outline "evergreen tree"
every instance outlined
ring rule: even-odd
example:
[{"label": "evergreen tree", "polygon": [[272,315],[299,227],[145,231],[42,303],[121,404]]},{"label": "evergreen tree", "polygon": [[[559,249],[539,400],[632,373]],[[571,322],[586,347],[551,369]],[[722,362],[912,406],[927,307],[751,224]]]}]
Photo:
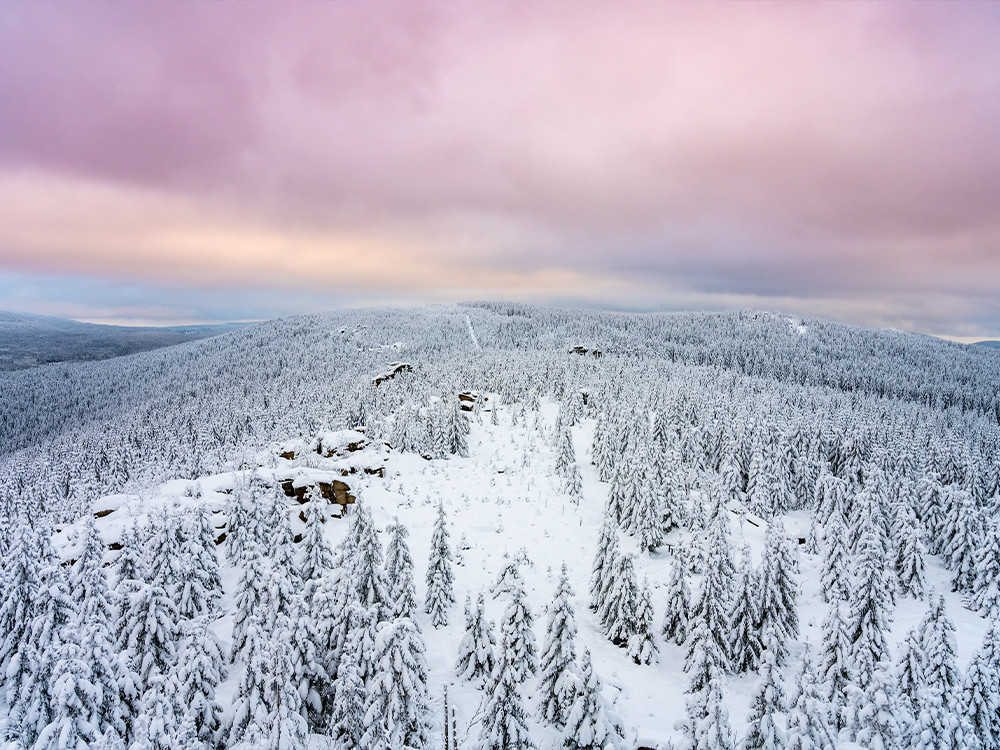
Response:
[{"label": "evergreen tree", "polygon": [[995,621],[1000,619],[1000,518],[994,518],[989,527],[985,543],[980,550],[972,592],[971,600],[973,605],[982,615]]},{"label": "evergreen tree", "polygon": [[758,583],[751,561],[749,546],[743,546],[740,567],[736,578],[732,603],[733,607],[729,616],[732,636],[728,651],[733,670],[739,673],[756,670],[763,645],[758,625],[762,620],[759,604]]},{"label": "evergreen tree", "polygon": [[427,590],[425,601],[425,612],[431,615],[431,623],[436,628],[448,624],[448,610],[455,600],[453,589],[454,585],[454,577],[451,566],[451,551],[448,542],[448,534],[443,503],[439,502],[437,515],[432,536],[428,568],[426,576]]},{"label": "evergreen tree", "polygon": [[787,721],[788,729],[786,747],[790,750],[833,750],[836,743],[827,721],[822,701],[818,693],[815,677],[813,672],[808,645],[803,654],[800,670],[796,677],[795,696],[791,705]]},{"label": "evergreen tree", "polygon": [[612,572],[617,566],[620,553],[618,536],[614,521],[606,510],[599,537],[598,544],[593,564],[590,588],[591,600],[591,610],[601,610],[604,599],[602,595],[607,588],[607,582]]},{"label": "evergreen tree", "polygon": [[332,549],[324,534],[324,511],[326,502],[320,493],[314,493],[307,507],[306,526],[302,541],[303,551],[303,559],[301,570],[303,580],[315,586],[324,573],[332,568],[334,562]]},{"label": "evergreen tree", "polygon": [[911,628],[903,642],[901,650],[897,660],[895,674],[901,697],[910,713],[915,713],[917,709],[920,691],[924,684],[924,666],[926,659],[923,649],[922,641],[915,628]]},{"label": "evergreen tree", "polygon": [[178,636],[178,626],[176,609],[173,602],[159,585],[145,584],[131,595],[119,618],[117,630],[117,646],[122,655],[125,665],[132,674],[131,680],[138,695],[143,697],[150,686],[154,672],[162,675],[170,674],[176,662],[176,643]]},{"label": "evergreen tree", "polygon": [[959,701],[959,712],[981,744],[983,750],[998,750],[1000,746],[1000,631],[995,621],[986,636],[983,645],[975,654],[966,673]]},{"label": "evergreen tree", "polygon": [[470,428],[467,415],[461,408],[461,402],[454,394],[447,399],[448,406],[445,424],[448,453],[462,457],[468,457],[468,442],[467,438]]},{"label": "evergreen tree", "polygon": [[907,732],[903,711],[899,701],[897,686],[888,664],[882,663],[876,668],[866,690],[852,688],[850,719],[848,726],[851,734],[856,742],[861,746],[873,750],[904,750]]},{"label": "evergreen tree", "polygon": [[654,617],[648,580],[644,580],[643,585],[639,588],[637,603],[632,625],[633,631],[629,637],[627,646],[628,652],[636,664],[648,665],[656,659],[658,648],[653,637],[653,617]]},{"label": "evergreen tree", "polygon": [[129,750],[176,750],[178,721],[173,700],[174,684],[159,672],[155,671],[150,674],[134,727],[134,740]]},{"label": "evergreen tree", "polygon": [[678,645],[682,645],[687,639],[689,629],[688,625],[691,602],[691,594],[687,579],[688,575],[686,555],[682,549],[675,556],[675,562],[668,586],[668,593],[662,630],[662,634],[667,641],[671,640]]},{"label": "evergreen tree", "polygon": [[222,585],[218,558],[215,548],[215,532],[208,513],[204,506],[198,506],[188,518],[188,527],[181,554],[184,562],[180,567],[180,576],[178,584],[178,613],[181,618],[188,619],[213,612],[222,593]]},{"label": "evergreen tree", "polygon": [[334,739],[335,747],[347,749],[359,747],[364,733],[365,704],[367,697],[365,686],[358,664],[351,658],[352,654],[345,652],[335,681],[329,721],[330,725],[330,736]]},{"label": "evergreen tree", "polygon": [[943,550],[949,567],[954,573],[952,589],[956,591],[968,591],[972,589],[976,574],[976,566],[985,537],[984,523],[981,512],[977,507],[971,494],[965,491],[956,491],[951,494],[951,500],[957,508],[954,521],[947,526],[945,531],[948,540]]},{"label": "evergreen tree", "polygon": [[932,593],[930,597],[930,607],[919,627],[921,642],[924,658],[922,675],[924,687],[938,693],[949,709],[953,707],[961,681],[956,662],[956,646],[954,636],[955,626],[947,615],[943,596],[935,598]]},{"label": "evergreen tree", "polygon": [[[766,632],[767,628],[774,627],[778,636],[778,642],[783,648],[785,643],[796,640],[798,636],[798,616],[795,604],[797,586],[793,574],[793,564],[784,528],[780,519],[772,519],[767,528],[759,582],[760,588],[760,616],[758,628],[760,632]],[[786,655],[784,651],[780,650],[776,655],[780,663]]]},{"label": "evergreen tree", "polygon": [[850,593],[850,556],[847,546],[847,534],[841,514],[837,512],[831,516],[826,529],[826,548],[822,563],[821,590],[825,601],[832,603],[841,600],[848,600]]},{"label": "evergreen tree", "polygon": [[707,631],[714,641],[714,651],[721,660],[717,664],[721,671],[728,669],[728,655],[731,627],[729,615],[732,608],[730,588],[735,572],[731,557],[728,526],[729,522],[723,513],[716,513],[710,527],[708,552],[699,600],[691,611],[690,627],[695,628],[702,623],[706,625]]},{"label": "evergreen tree", "polygon": [[485,617],[485,604],[483,594],[479,594],[475,607],[470,612],[465,633],[459,647],[459,654],[456,666],[456,672],[463,680],[479,682],[489,677],[495,665],[495,654],[496,639],[493,632],[493,624]]},{"label": "evergreen tree", "polygon": [[142,545],[140,530],[137,523],[133,521],[123,532],[122,539],[122,548],[114,565],[114,579],[116,586],[116,591],[124,597],[126,589],[136,589],[139,584],[148,582],[149,578],[148,566]]},{"label": "evergreen tree", "polygon": [[720,673],[727,664],[726,658],[717,641],[713,636],[707,622],[703,619],[697,621],[690,633],[687,643],[687,652],[684,665],[684,671],[689,677],[689,685],[686,692],[694,695],[705,691],[714,674]]},{"label": "evergreen tree", "polygon": [[964,750],[976,750],[980,747],[979,738],[973,733],[972,728],[955,710],[951,701],[945,698],[937,687],[929,687],[921,692],[916,719],[913,726],[910,750],[953,750],[957,748]]},{"label": "evergreen tree", "polygon": [[881,538],[882,530],[874,524],[868,524],[862,531],[856,558],[850,611],[847,622],[847,631],[852,644],[852,656],[857,686],[865,691],[877,664],[888,658],[889,652],[885,634],[888,628],[890,591],[894,584],[890,577],[894,574],[887,564],[885,547]]},{"label": "evergreen tree", "polygon": [[916,598],[922,598],[926,587],[925,566],[924,556],[925,552],[925,547],[922,541],[916,516],[908,506],[903,506],[902,516],[899,526],[896,559],[896,568],[900,591],[904,595],[910,595]]},{"label": "evergreen tree", "polygon": [[365,608],[374,608],[378,622],[386,620],[391,615],[392,604],[390,600],[389,586],[383,566],[383,551],[370,512],[366,505],[358,503],[356,507],[354,523],[352,530],[354,555],[353,573],[357,590],[357,601]]},{"label": "evergreen tree", "polygon": [[389,587],[390,612],[391,618],[407,617],[413,621],[417,608],[416,592],[414,583],[413,572],[414,563],[407,543],[408,529],[397,521],[385,528],[390,537],[386,549],[385,574]]},{"label": "evergreen tree", "polygon": [[528,719],[519,690],[519,685],[523,678],[523,672],[519,664],[522,660],[510,638],[510,632],[503,632],[496,665],[478,714],[481,718],[481,725],[478,750],[530,750],[535,747],[530,737],[528,726]]},{"label": "evergreen tree", "polygon": [[841,602],[833,602],[822,624],[823,644],[818,658],[817,673],[821,688],[820,694],[829,706],[832,725],[839,730],[845,725],[849,688],[852,680],[851,665],[851,644],[842,612]]},{"label": "evergreen tree", "polygon": [[258,715],[265,711],[264,704],[264,683],[267,678],[266,673],[269,666],[266,650],[269,637],[262,627],[260,615],[254,614],[248,622],[245,637],[245,644],[242,650],[243,666],[238,683],[236,695],[233,700],[233,710],[228,732],[228,740],[225,745],[234,746],[241,738],[250,733],[250,729]]},{"label": "evergreen tree", "polygon": [[599,614],[607,637],[616,645],[626,647],[630,638],[636,631],[636,618],[639,602],[639,591],[634,571],[633,556],[624,555],[619,558],[618,565],[611,573],[609,589],[604,596],[604,605]]},{"label": "evergreen tree", "polygon": [[[429,715],[427,681],[428,677],[423,644],[420,634],[408,618],[403,617],[380,625],[374,643],[373,661],[376,669],[368,686],[364,717],[365,731],[360,746],[367,748],[420,748],[427,744],[429,732]],[[388,730],[388,745],[379,744],[386,740],[378,730],[382,727]]]},{"label": "evergreen tree", "polygon": [[149,542],[149,552],[148,559],[150,583],[161,588],[177,606],[178,583],[182,576],[182,545],[185,540],[178,513],[171,512],[165,505],[153,518]]},{"label": "evergreen tree", "polygon": [[102,618],[108,618],[112,613],[107,581],[102,566],[105,545],[96,527],[93,515],[88,514],[84,525],[82,547],[79,555],[70,570],[69,581],[70,591],[79,612],[83,612],[85,602],[94,599],[99,601],[105,606],[99,614]]},{"label": "evergreen tree", "polygon": [[292,672],[291,653],[286,632],[279,630],[264,647],[261,654],[261,665],[264,671],[261,694],[262,701],[250,721],[258,726],[263,737],[262,750],[304,750],[307,746],[307,725],[301,711],[299,692],[289,678]]},{"label": "evergreen tree", "polygon": [[232,639],[230,658],[234,662],[245,649],[248,634],[249,623],[254,616],[263,616],[265,605],[269,597],[269,587],[272,577],[269,563],[263,556],[261,548],[255,543],[248,544],[243,556],[244,565],[237,582],[234,600],[234,609]]},{"label": "evergreen tree", "polygon": [[9,675],[8,667],[12,660],[16,660],[14,672],[18,672],[18,665],[25,669],[24,658],[32,626],[35,602],[41,582],[39,574],[40,561],[31,553],[35,546],[33,530],[22,526],[19,533],[14,533],[11,545],[3,562],[6,573],[3,583],[3,597],[0,603],[0,674]]},{"label": "evergreen tree", "polygon": [[573,594],[569,583],[567,566],[564,562],[549,615],[540,661],[539,696],[539,716],[544,722],[564,727],[573,698],[575,662],[575,639],[577,631],[574,614],[570,601]]},{"label": "evergreen tree", "polygon": [[610,720],[606,704],[602,694],[602,686],[592,667],[590,652],[585,649],[580,662],[580,675],[573,702],[568,711],[563,735],[565,747],[574,750],[617,750],[623,746],[623,740],[620,729]]},{"label": "evergreen tree", "polygon": [[100,728],[95,721],[101,696],[93,682],[90,668],[70,626],[64,635],[65,639],[54,644],[55,662],[46,690],[49,704],[46,712],[49,716],[49,721],[39,732],[33,746],[36,750],[57,750],[86,748],[96,741]]},{"label": "evergreen tree", "polygon": [[204,743],[214,746],[221,731],[222,708],[216,700],[216,688],[226,678],[227,672],[222,645],[203,619],[194,623],[180,664],[177,699],[178,705],[185,707],[188,716],[193,722],[195,735]]},{"label": "evergreen tree", "polygon": [[760,655],[758,671],[759,677],[751,702],[747,733],[740,745],[740,750],[778,750],[786,745],[786,734],[775,718],[786,710],[786,696],[782,685],[775,654],[776,633],[773,628],[766,632],[764,648]]},{"label": "evergreen tree", "polygon": [[533,630],[533,617],[523,587],[518,587],[511,593],[511,600],[504,613],[500,623],[500,640],[505,644],[507,664],[504,668],[513,675],[516,682],[520,683],[529,676],[536,674],[538,670],[537,651],[535,636]]},{"label": "evergreen tree", "polygon": [[721,688],[721,678],[718,672],[714,671],[705,688],[705,695],[703,701],[703,715],[694,727],[694,750],[735,750],[736,746],[734,734],[729,721],[729,714],[722,697]]}]

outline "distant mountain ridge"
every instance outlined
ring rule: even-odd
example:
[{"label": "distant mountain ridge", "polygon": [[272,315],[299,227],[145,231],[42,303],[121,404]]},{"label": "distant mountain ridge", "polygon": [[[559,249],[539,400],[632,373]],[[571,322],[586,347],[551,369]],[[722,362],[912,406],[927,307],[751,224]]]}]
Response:
[{"label": "distant mountain ridge", "polygon": [[50,363],[101,360],[154,349],[218,335],[243,327],[248,324],[234,323],[211,325],[160,327],[121,326],[86,323],[61,318],[0,310],[0,372],[27,369]]},{"label": "distant mountain ridge", "polygon": [[1000,349],[1000,340],[984,340],[982,341],[974,342],[974,345],[977,346],[989,348]]}]

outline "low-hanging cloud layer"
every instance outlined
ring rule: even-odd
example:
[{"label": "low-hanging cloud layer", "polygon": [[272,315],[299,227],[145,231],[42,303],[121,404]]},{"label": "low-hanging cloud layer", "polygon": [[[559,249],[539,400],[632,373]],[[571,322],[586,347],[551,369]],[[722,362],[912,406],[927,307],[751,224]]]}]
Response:
[{"label": "low-hanging cloud layer", "polygon": [[382,2],[191,3],[17,4],[0,18],[0,306],[94,320],[169,322],[267,317],[366,302],[502,298],[629,309],[704,309],[751,306],[960,337],[1000,337],[1000,8],[992,3],[771,3],[519,2],[488,3]]}]

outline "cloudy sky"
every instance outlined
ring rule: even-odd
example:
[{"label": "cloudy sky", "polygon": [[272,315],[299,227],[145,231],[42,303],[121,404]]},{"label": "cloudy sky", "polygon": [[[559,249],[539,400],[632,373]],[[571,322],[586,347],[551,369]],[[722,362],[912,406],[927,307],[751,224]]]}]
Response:
[{"label": "cloudy sky", "polygon": [[356,304],[498,298],[630,310],[762,308],[958,337],[1000,336],[1000,3],[944,2],[684,3],[589,0],[425,0],[242,2],[18,3],[0,13],[0,308],[105,322],[168,323],[266,318]]}]

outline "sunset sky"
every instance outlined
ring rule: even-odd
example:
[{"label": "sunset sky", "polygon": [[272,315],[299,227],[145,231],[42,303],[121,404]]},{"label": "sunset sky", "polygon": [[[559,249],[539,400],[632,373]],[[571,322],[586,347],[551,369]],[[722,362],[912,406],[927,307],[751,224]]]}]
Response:
[{"label": "sunset sky", "polygon": [[167,324],[267,318],[357,304],[503,299],[625,310],[760,308],[963,338],[1000,338],[1000,2],[645,2],[594,0],[306,0],[231,2],[43,2],[8,4],[0,14],[0,308],[103,322]]}]

